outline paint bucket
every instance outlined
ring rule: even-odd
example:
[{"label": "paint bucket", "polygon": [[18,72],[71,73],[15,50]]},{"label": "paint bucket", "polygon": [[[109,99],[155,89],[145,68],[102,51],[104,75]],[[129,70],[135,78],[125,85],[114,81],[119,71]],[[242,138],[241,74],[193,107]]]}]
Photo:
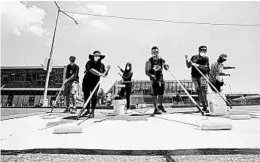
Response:
[{"label": "paint bucket", "polygon": [[227,108],[228,108],[225,101],[216,93],[212,92],[208,94],[209,107],[210,115],[222,116],[227,115]]},{"label": "paint bucket", "polygon": [[117,99],[113,101],[113,109],[114,113],[116,116],[119,115],[124,115],[125,114],[125,110],[126,100],[124,99]]}]

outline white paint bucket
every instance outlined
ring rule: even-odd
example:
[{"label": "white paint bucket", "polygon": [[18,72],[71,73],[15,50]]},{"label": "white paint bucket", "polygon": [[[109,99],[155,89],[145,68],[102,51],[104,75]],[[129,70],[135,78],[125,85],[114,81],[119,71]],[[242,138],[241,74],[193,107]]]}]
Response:
[{"label": "white paint bucket", "polygon": [[208,94],[209,108],[210,115],[222,116],[227,115],[227,110],[228,106],[227,108],[225,101],[216,93],[212,92]]},{"label": "white paint bucket", "polygon": [[113,102],[113,106],[114,114],[117,115],[124,115],[125,114],[125,110],[126,100],[125,99],[121,99],[119,100],[114,100]]}]

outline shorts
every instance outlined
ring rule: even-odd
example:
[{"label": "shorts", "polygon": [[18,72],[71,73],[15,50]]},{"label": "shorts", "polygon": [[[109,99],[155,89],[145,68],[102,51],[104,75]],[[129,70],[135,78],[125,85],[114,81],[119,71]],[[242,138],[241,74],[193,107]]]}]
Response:
[{"label": "shorts", "polygon": [[208,85],[207,81],[204,77],[200,76],[202,77],[192,77],[192,82],[194,83],[196,91],[198,88],[204,87],[207,92]]},{"label": "shorts", "polygon": [[65,85],[63,94],[65,95],[63,96],[71,95],[73,95],[77,94],[78,90],[78,82],[74,81],[75,82],[67,82]]},{"label": "shorts", "polygon": [[164,95],[165,85],[165,83],[164,82],[160,82],[156,81],[152,83],[153,92],[153,96]]},{"label": "shorts", "polygon": [[215,87],[218,91],[219,92],[221,92],[221,88],[224,84],[224,82],[221,82],[217,80],[215,82],[211,82],[212,84],[215,88],[214,88],[210,85],[212,91],[216,93]]}]

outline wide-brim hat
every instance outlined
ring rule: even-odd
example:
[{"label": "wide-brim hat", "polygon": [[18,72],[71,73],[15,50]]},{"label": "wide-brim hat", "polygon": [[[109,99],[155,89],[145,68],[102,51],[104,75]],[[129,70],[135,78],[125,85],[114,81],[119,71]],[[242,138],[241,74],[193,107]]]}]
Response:
[{"label": "wide-brim hat", "polygon": [[103,53],[102,55],[100,51],[94,51],[93,54],[89,54],[89,59],[94,59],[94,56],[99,56],[101,60],[105,58],[105,56]]}]

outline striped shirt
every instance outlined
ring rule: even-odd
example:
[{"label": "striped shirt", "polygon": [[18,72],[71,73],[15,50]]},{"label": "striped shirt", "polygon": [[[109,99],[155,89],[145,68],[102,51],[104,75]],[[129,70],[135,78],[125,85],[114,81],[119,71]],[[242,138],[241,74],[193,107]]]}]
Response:
[{"label": "striped shirt", "polygon": [[222,63],[215,62],[211,65],[210,76],[209,74],[209,79],[211,82],[215,82],[217,80],[221,82],[223,81],[223,77],[218,74],[223,73],[224,67]]}]

